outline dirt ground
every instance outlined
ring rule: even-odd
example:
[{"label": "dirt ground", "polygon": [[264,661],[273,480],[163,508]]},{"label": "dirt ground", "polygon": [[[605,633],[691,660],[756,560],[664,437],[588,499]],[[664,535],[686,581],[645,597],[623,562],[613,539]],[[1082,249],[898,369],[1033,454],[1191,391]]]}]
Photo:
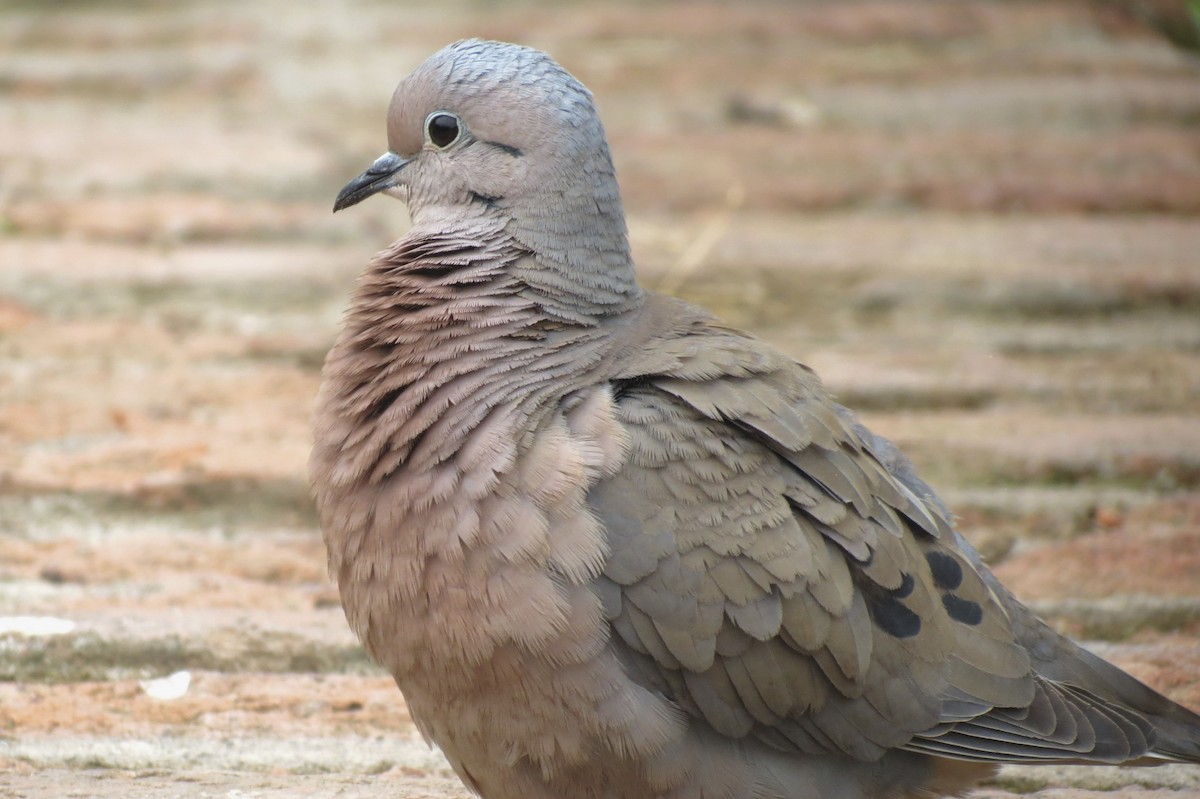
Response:
[{"label": "dirt ground", "polygon": [[[691,3],[449,2],[37,2],[0,1],[0,797],[430,797],[465,797],[440,757],[421,742],[393,685],[366,661],[340,615],[306,489],[308,419],[320,368],[359,266],[406,227],[403,206],[382,198],[331,217],[332,196],[385,149],[383,115],[395,81],[441,44],[475,34],[546,48],[594,90],[610,133],[643,282],[708,305],[814,366],[843,401],[908,450],[1005,581],[1053,622],[1179,701],[1200,709],[1200,61],[1164,39],[1190,36],[1156,4],[1107,0]],[[978,797],[1179,799],[1200,794],[1200,767],[1005,769]]]}]

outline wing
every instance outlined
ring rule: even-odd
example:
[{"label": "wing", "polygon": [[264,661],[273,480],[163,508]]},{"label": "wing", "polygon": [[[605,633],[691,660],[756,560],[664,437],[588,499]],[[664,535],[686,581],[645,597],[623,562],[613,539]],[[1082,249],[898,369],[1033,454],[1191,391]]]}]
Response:
[{"label": "wing", "polygon": [[982,576],[978,560],[965,554],[943,508],[918,479],[901,479],[878,443],[827,397],[813,373],[751,338],[712,327],[655,344],[653,358],[644,358],[616,382],[619,414],[632,442],[628,462],[618,474],[597,484],[588,497],[609,536],[611,558],[595,586],[614,631],[613,642],[633,677],[730,738],[754,737],[780,749],[813,753],[840,752],[869,761],[896,747],[976,760],[1125,759],[1147,747],[1148,725],[1139,717],[1037,676],[1001,602]]}]

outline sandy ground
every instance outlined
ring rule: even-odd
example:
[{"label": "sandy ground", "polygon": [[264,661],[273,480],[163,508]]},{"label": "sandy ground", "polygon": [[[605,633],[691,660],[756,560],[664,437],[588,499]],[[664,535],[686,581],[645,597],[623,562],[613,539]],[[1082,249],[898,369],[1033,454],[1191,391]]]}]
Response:
[{"label": "sandy ground", "polygon": [[[611,136],[644,282],[708,305],[816,367],[839,397],[908,450],[1006,581],[1058,625],[1178,700],[1200,709],[1200,63],[1154,30],[1153,2],[947,2],[560,3],[196,2],[126,2],[0,2],[0,797],[461,797],[465,792],[416,734],[397,690],[365,660],[340,615],[306,489],[307,422],[321,364],[359,265],[406,227],[403,207],[381,199],[332,218],[333,194],[384,149],[383,113],[395,81],[439,45],[469,34],[517,40],[550,50],[595,91]],[[979,797],[1179,799],[1200,794],[1200,767],[1007,769]],[[181,696],[163,699],[153,680],[186,670],[191,678]]]}]

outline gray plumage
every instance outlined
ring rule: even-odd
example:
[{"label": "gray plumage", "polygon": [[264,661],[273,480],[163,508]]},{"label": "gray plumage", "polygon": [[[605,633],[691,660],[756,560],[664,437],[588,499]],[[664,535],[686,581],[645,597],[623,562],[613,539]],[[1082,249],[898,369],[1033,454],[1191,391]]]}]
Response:
[{"label": "gray plumage", "polygon": [[414,222],[409,234],[375,257],[366,270],[326,366],[316,414],[311,474],[332,570],[350,624],[372,657],[393,674],[423,735],[440,746],[464,782],[487,799],[695,797],[916,797],[958,792],[1002,762],[1148,762],[1200,760],[1200,718],[1051,631],[999,584],[952,525],[951,515],[902,455],[831,400],[814,373],[746,333],[727,328],[701,309],[638,288],[617,185],[602,127],[588,91],[545,54],[513,45],[472,40],[440,50],[397,87],[388,116],[389,151],[339,195],[338,209],[381,191],[406,199]]}]

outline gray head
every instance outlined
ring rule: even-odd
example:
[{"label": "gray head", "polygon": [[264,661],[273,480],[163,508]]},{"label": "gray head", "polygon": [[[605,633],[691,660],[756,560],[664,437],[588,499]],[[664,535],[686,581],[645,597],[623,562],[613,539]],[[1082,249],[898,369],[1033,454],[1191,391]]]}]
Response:
[{"label": "gray head", "polygon": [[333,206],[336,212],[381,191],[407,200],[416,229],[430,229],[452,218],[490,216],[505,220],[505,231],[547,265],[562,271],[591,273],[630,270],[621,280],[632,282],[623,212],[604,131],[589,91],[544,52],[494,41],[466,40],[449,45],[430,57],[398,85],[390,104],[387,124],[389,151],[343,189]]}]

